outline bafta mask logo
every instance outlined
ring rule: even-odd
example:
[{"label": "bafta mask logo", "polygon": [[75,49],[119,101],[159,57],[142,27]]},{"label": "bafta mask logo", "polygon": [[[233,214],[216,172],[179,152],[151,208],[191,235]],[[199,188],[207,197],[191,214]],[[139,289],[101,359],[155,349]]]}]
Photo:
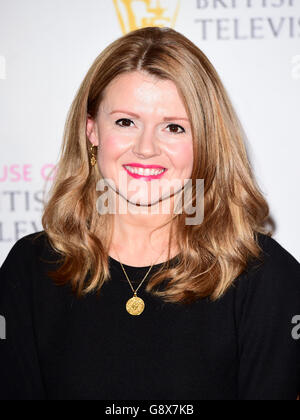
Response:
[{"label": "bafta mask logo", "polygon": [[113,0],[121,27],[123,34],[145,27],[169,27],[174,28],[179,13],[181,0]]}]

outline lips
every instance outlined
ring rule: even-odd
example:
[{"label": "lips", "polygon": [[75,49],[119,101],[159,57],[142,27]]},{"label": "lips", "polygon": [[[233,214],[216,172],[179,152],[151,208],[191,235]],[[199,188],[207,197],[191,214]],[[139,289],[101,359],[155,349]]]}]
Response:
[{"label": "lips", "polygon": [[[155,179],[159,179],[164,175],[167,170],[167,169],[157,165],[146,165],[135,164],[131,165],[123,165],[124,168],[128,174],[132,177],[136,179],[143,179],[147,181],[153,180]],[[150,173],[150,171],[154,171],[154,173]],[[142,171],[145,173],[138,173]],[[139,169],[140,171],[137,170]]]},{"label": "lips", "polygon": [[124,166],[130,166],[135,168],[139,168],[148,169],[146,168],[153,169],[167,169],[161,166],[155,165],[145,165],[137,163],[130,163],[122,166],[126,167]]}]

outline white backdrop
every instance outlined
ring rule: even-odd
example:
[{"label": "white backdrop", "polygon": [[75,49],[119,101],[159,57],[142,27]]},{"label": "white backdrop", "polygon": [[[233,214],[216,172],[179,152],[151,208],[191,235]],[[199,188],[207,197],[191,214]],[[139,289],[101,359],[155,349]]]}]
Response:
[{"label": "white backdrop", "polygon": [[[9,250],[18,239],[33,232],[41,230],[42,190],[49,170],[57,163],[62,139],[63,128],[68,109],[81,82],[93,61],[106,46],[126,32],[143,26],[158,25],[171,26],[186,36],[203,50],[216,67],[228,91],[248,136],[247,147],[258,182],[270,205],[271,213],[277,224],[275,238],[299,260],[300,256],[299,227],[299,169],[300,30],[300,0],[56,0],[0,0],[0,109],[1,117],[0,134],[1,144],[0,167],[0,265],[4,260]],[[128,19],[130,7],[135,18]]]}]

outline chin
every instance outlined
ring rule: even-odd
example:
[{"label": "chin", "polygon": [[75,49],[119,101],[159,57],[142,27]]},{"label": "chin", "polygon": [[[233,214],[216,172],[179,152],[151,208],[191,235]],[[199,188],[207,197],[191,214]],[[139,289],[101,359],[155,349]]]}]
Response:
[{"label": "chin", "polygon": [[156,200],[140,199],[138,199],[137,203],[133,201],[129,198],[128,199],[128,203],[134,206],[139,207],[147,207],[156,205],[159,202],[160,198]]}]

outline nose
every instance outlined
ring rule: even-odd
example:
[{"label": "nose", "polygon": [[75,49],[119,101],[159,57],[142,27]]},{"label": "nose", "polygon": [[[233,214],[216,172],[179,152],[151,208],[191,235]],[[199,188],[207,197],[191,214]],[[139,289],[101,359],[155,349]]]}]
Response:
[{"label": "nose", "polygon": [[155,134],[153,130],[152,131],[150,127],[148,129],[146,128],[143,132],[136,140],[134,145],[133,152],[137,157],[144,158],[149,158],[154,156],[158,156],[160,153],[159,145],[157,143]]}]

